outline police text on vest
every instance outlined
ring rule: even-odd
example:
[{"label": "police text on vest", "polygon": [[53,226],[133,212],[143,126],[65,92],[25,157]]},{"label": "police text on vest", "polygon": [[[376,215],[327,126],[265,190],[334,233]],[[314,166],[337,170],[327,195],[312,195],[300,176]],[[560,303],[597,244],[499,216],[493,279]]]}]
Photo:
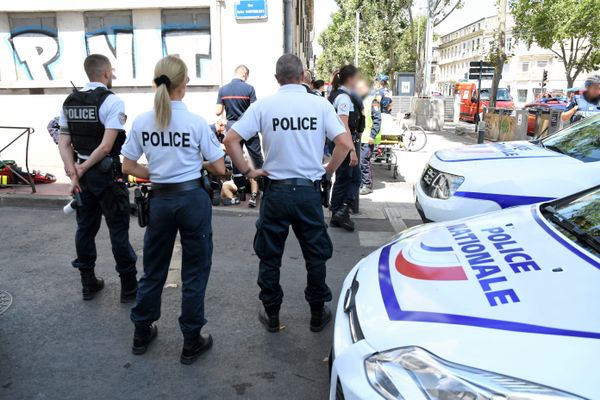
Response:
[{"label": "police text on vest", "polygon": [[179,147],[186,148],[190,147],[190,132],[147,132],[143,131],[142,134],[142,138],[143,146],[146,146],[148,142],[155,147]]}]

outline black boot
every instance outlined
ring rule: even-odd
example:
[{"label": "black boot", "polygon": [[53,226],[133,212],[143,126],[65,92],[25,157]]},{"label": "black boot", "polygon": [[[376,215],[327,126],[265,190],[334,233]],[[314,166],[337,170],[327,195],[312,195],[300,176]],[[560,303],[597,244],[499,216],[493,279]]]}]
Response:
[{"label": "black boot", "polygon": [[349,205],[343,204],[338,211],[334,213],[331,219],[331,225],[335,227],[341,227],[346,230],[352,232],[355,228],[354,222],[350,219],[349,210]]},{"label": "black boot", "polygon": [[135,355],[140,355],[145,354],[151,342],[156,338],[157,334],[157,326],[153,324],[149,326],[136,326],[135,328],[133,341],[132,352]]},{"label": "black boot", "polygon": [[198,357],[204,352],[211,348],[213,343],[212,335],[208,334],[198,334],[197,336],[189,338],[190,337],[184,337],[184,343],[180,359],[181,364],[190,365],[195,362]]},{"label": "black boot", "polygon": [[102,278],[96,278],[93,268],[88,270],[80,270],[82,286],[82,290],[83,300],[92,300],[95,296],[96,293],[103,289],[104,285],[104,282]]},{"label": "black boot", "polygon": [[260,322],[261,322],[268,332],[275,333],[279,331],[280,329],[279,314],[277,310],[277,312],[271,311],[267,313],[264,308],[261,307],[258,312],[258,317]]},{"label": "black boot", "polygon": [[324,305],[320,307],[315,307],[311,306],[311,311],[310,330],[313,332],[318,332],[322,331],[325,327],[332,319],[332,314],[330,310],[327,306]]},{"label": "black boot", "polygon": [[137,285],[136,272],[128,274],[123,274],[120,276],[121,282],[120,303],[129,303],[135,300],[137,292]]}]

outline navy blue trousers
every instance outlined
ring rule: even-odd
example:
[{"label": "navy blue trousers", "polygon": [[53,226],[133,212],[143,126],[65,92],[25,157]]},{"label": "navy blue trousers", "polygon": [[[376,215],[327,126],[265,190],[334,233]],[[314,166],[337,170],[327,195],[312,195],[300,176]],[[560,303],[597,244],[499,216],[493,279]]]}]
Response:
[{"label": "navy blue trousers", "polygon": [[[348,155],[336,172],[335,177],[335,181],[332,189],[330,210],[332,214],[338,211],[342,204],[353,205],[356,199],[361,183],[361,174],[360,163],[353,167],[349,166],[350,160],[350,155]],[[356,143],[355,147],[358,156],[360,150],[360,143]]]},{"label": "navy blue trousers", "polygon": [[182,333],[186,336],[193,337],[198,334],[206,322],[204,314],[204,298],[211,267],[213,246],[211,221],[212,211],[209,196],[202,188],[188,191],[150,197],[149,220],[145,235],[143,260],[144,266],[144,273],[139,282],[136,303],[131,312],[131,320],[138,326],[146,326],[160,318],[161,296],[167,277],[177,234],[179,231],[182,248],[182,264],[181,268],[182,290],[182,304],[179,322]]},{"label": "navy blue trousers", "polygon": [[137,257],[129,241],[130,206],[128,191],[124,183],[115,183],[112,171],[102,172],[96,167],[87,171],[80,179],[82,206],[77,211],[77,228],[75,239],[77,257],[72,263],[73,267],[83,270],[89,270],[94,269],[97,257],[95,238],[98,232],[104,215],[109,232],[113,255],[116,263],[116,270],[120,275],[136,273],[136,265]]},{"label": "navy blue trousers", "polygon": [[370,145],[367,143],[362,143],[360,150],[360,159],[361,181],[361,186],[373,189],[372,188],[372,165],[371,160],[372,154],[374,150],[374,145]]},{"label": "navy blue trousers", "polygon": [[257,230],[254,241],[254,249],[260,260],[259,267],[258,284],[261,290],[259,297],[268,311],[278,311],[284,295],[280,283],[280,270],[286,240],[291,226],[299,242],[305,262],[307,274],[307,282],[305,290],[305,298],[309,304],[317,306],[332,300],[332,294],[326,283],[326,261],[332,256],[332,244],[327,232],[321,201],[319,188],[307,186],[270,185],[267,181],[264,196],[261,202],[260,216],[256,224]]}]

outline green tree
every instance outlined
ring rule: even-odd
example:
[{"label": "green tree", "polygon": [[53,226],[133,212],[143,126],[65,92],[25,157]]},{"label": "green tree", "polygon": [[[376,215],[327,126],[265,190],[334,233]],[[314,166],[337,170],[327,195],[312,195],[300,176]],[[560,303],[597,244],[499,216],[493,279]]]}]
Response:
[{"label": "green tree", "polygon": [[600,8],[600,0],[512,0],[510,6],[515,22],[513,33],[515,37],[530,46],[535,43],[541,47],[552,51],[560,61],[564,64],[568,86],[572,87],[576,79],[581,73],[597,69],[600,65],[600,32],[597,21],[597,15]]},{"label": "green tree", "polygon": [[353,62],[354,58],[355,16],[356,10],[360,10],[359,65],[365,77],[372,78],[379,72],[385,72],[393,75],[393,71],[404,70],[414,71],[415,54],[410,43],[405,35],[408,24],[408,10],[412,4],[412,0],[336,0],[339,7],[338,11],[334,14],[332,23],[319,39],[320,44],[324,50],[317,62],[317,69],[319,76],[325,79],[330,79],[332,73],[345,64]]}]

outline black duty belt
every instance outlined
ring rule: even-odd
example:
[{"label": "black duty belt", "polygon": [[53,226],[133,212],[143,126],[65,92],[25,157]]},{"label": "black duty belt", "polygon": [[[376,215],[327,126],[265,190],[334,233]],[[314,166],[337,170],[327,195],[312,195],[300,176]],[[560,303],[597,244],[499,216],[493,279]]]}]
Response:
[{"label": "black duty belt", "polygon": [[285,185],[286,186],[300,186],[315,187],[319,185],[320,181],[312,181],[308,179],[300,178],[291,178],[293,179],[275,180],[268,180],[269,184],[273,186]]},{"label": "black duty belt", "polygon": [[151,183],[151,194],[154,196],[159,196],[192,190],[202,188],[202,184],[200,179],[196,179],[192,180],[179,183]]}]

